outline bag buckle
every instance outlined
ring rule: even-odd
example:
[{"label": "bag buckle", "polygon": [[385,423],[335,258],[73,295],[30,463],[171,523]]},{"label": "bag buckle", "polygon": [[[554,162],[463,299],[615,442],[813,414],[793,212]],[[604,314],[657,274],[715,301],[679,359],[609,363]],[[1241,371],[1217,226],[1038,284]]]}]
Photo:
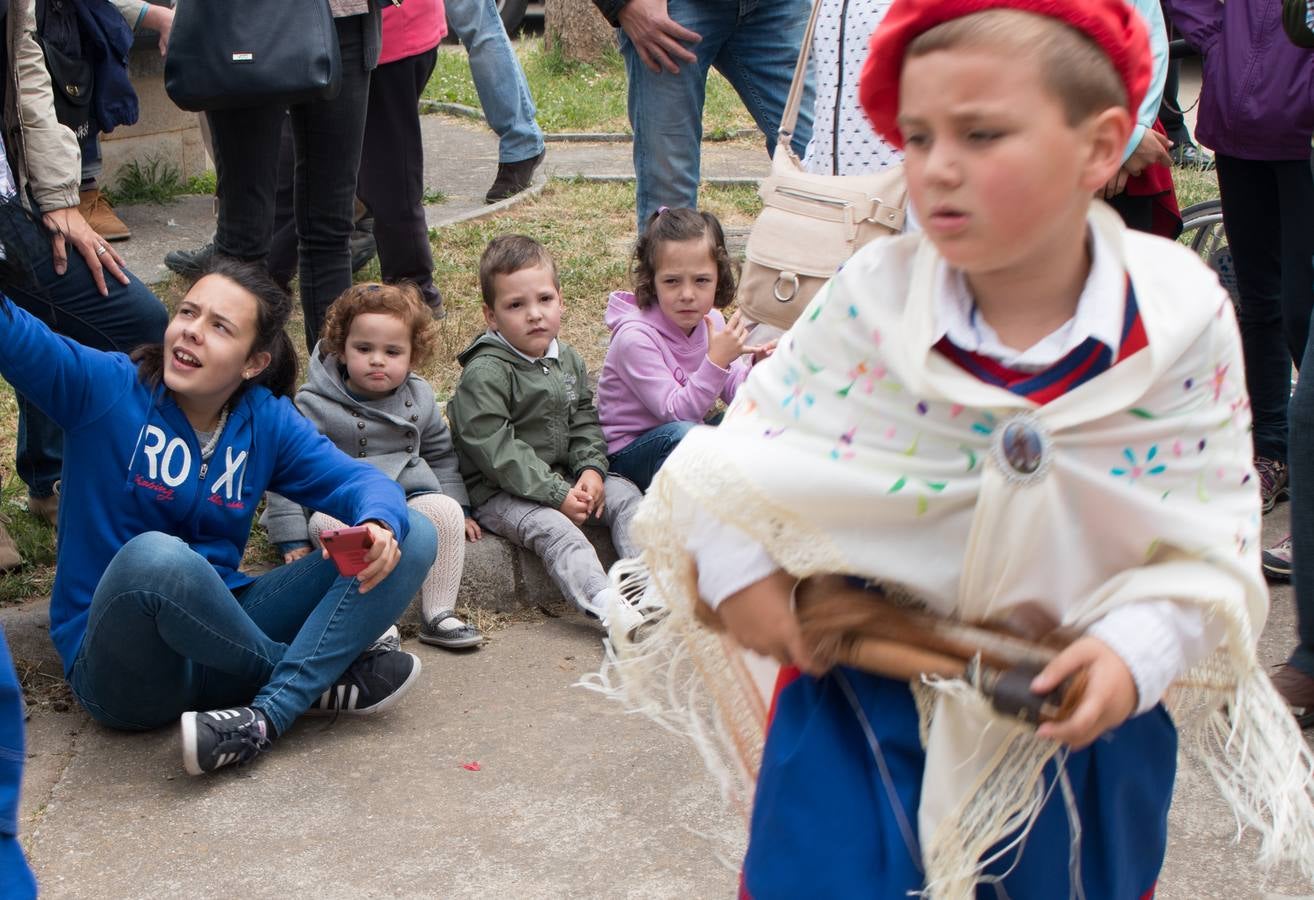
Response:
[{"label": "bag buckle", "polygon": [[[790,302],[797,295],[799,288],[799,279],[796,273],[782,271],[778,276],[773,286],[773,294],[776,300],[782,303]],[[782,294],[782,285],[788,286],[789,290],[788,294]]]}]

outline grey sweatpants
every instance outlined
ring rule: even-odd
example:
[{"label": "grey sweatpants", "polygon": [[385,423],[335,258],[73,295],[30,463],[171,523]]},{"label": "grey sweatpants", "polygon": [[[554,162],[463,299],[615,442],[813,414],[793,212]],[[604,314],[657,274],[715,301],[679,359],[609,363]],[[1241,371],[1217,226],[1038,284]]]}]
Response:
[{"label": "grey sweatpants", "polygon": [[[606,574],[594,548],[583,530],[558,510],[533,501],[499,492],[474,509],[474,517],[481,527],[535,553],[542,560],[549,575],[563,595],[585,610],[605,618],[605,602],[597,599],[609,585]],[[607,475],[604,482],[604,507],[601,523],[609,527],[615,549],[622,558],[637,555],[638,549],[630,536],[630,523],[643,495],[633,483],[619,476]],[[591,519],[586,527],[596,527],[597,520]]]}]

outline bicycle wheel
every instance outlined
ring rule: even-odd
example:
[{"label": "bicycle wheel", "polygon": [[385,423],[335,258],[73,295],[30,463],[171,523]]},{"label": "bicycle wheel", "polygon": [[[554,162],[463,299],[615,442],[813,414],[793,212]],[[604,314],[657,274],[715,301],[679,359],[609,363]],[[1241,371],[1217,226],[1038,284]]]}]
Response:
[{"label": "bicycle wheel", "polygon": [[1217,199],[1194,204],[1182,211],[1183,226],[1179,241],[1194,250],[1217,274],[1220,282],[1232,298],[1233,304],[1239,308],[1239,296],[1234,265],[1223,224],[1221,201]]}]

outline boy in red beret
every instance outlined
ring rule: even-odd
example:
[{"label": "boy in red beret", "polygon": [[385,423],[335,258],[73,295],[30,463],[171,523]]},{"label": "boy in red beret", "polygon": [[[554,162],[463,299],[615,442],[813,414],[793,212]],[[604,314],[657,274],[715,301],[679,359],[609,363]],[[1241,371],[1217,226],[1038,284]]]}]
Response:
[{"label": "boy in red beret", "polygon": [[[645,555],[612,574],[634,591],[641,585],[671,612],[637,647],[619,646],[603,680],[615,693],[715,752],[726,787],[754,797],[743,890],[756,897],[1138,898],[1152,895],[1164,853],[1178,746],[1206,762],[1240,819],[1261,831],[1266,859],[1292,858],[1314,873],[1311,756],[1254,655],[1268,606],[1258,562],[1259,500],[1251,458],[1248,405],[1232,306],[1213,273],[1182,246],[1128,230],[1095,196],[1118,170],[1151,69],[1145,24],[1123,0],[895,0],[873,38],[859,96],[878,133],[904,149],[909,193],[923,232],[871,243],[846,263],[744,386],[719,428],[694,429],[664,465],[633,525]],[[1029,685],[1039,695],[1081,676],[1086,687],[1070,716],[1035,728],[1001,717],[962,679],[903,682],[840,666],[825,670],[803,638],[790,594],[798,579],[822,572],[863,579],[948,618],[989,623],[1028,603],[1079,634]],[[783,664],[765,741],[766,711],[738,647]],[[710,605],[734,643],[698,627],[698,603]]]}]

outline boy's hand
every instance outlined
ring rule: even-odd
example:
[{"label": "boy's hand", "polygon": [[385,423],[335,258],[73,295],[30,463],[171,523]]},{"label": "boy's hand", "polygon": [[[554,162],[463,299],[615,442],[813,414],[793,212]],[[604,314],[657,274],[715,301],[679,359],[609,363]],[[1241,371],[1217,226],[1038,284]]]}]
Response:
[{"label": "boy's hand", "polygon": [[1104,642],[1094,637],[1082,637],[1056,656],[1032,682],[1031,691],[1037,694],[1048,694],[1066,679],[1084,669],[1087,673],[1086,687],[1078,704],[1067,720],[1042,724],[1037,731],[1038,736],[1051,739],[1078,749],[1084,748],[1106,732],[1122,724],[1137,708],[1138,692],[1131,672],[1118,654]]},{"label": "boy's hand", "polygon": [[820,674],[804,644],[797,616],[792,608],[791,595],[796,579],[783,571],[778,571],[724,599],[717,609],[718,616],[730,635],[745,648],[774,658],[783,665],[793,665],[810,674]]},{"label": "boy's hand", "polygon": [[703,317],[709,335],[707,357],[722,369],[728,368],[735,359],[744,353],[748,329],[742,324],[740,312],[736,311],[720,332],[713,332],[713,323],[710,315]]},{"label": "boy's hand", "polygon": [[283,561],[285,565],[290,564],[304,557],[310,553],[312,549],[309,545],[293,549],[283,554]]},{"label": "boy's hand", "polygon": [[578,526],[582,526],[589,516],[592,503],[591,498],[578,487],[572,487],[558,509]]},{"label": "boy's hand", "polygon": [[470,517],[465,517],[465,535],[468,542],[475,542],[481,539],[482,535],[482,531],[477,521]]},{"label": "boy's hand", "polygon": [[575,484],[575,488],[584,492],[590,499],[590,513],[596,518],[600,519],[603,513],[605,488],[603,478],[596,470],[588,469],[583,472]]}]

